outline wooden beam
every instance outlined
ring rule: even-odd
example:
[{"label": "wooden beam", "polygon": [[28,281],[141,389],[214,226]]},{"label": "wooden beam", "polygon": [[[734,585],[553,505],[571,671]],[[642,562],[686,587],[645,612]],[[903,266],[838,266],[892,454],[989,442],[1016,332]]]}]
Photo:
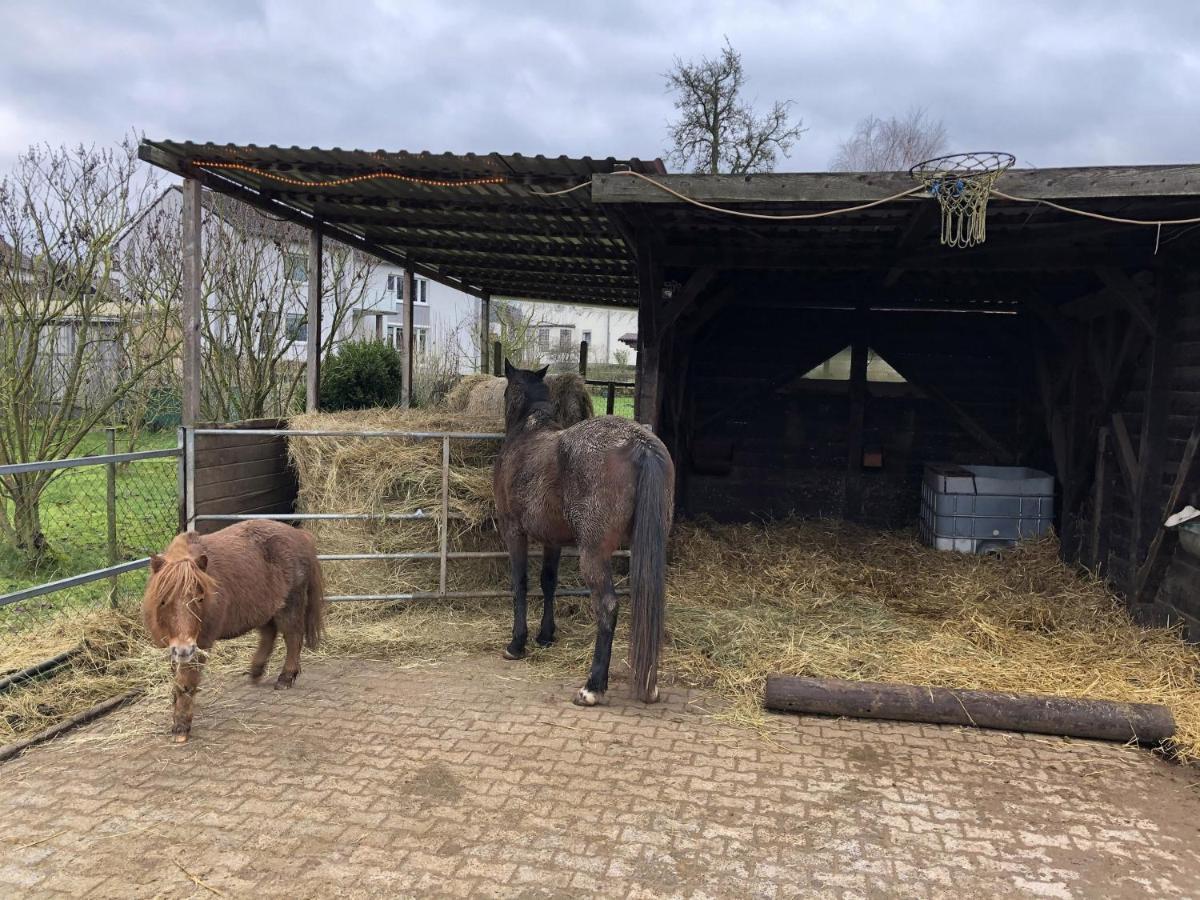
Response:
[{"label": "wooden beam", "polygon": [[860,304],[854,316],[852,332],[847,441],[848,452],[843,501],[843,518],[855,522],[862,517],[862,474],[869,338],[869,319],[865,306]]},{"label": "wooden beam", "polygon": [[306,408],[310,413],[319,410],[319,396],[321,361],[323,278],[323,234],[319,224],[310,229],[309,252],[307,272],[308,287],[306,325],[307,329],[306,364]]},{"label": "wooden beam", "polygon": [[[749,175],[655,175],[653,180],[700,202],[720,204],[752,203],[767,204],[806,202],[837,203],[858,203],[881,199],[917,187],[907,172],[881,173],[822,173],[768,173]],[[1166,165],[1156,166],[1011,169],[1003,175],[996,187],[1014,196],[1057,200],[1138,197],[1192,197],[1200,194],[1200,165]],[[591,192],[593,201],[605,204],[654,203],[681,203],[678,199],[641,178],[620,174],[600,173],[593,176]],[[921,202],[925,197],[897,201],[900,205]]]},{"label": "wooden beam", "polygon": [[[1156,502],[1160,497],[1161,481],[1167,447],[1167,423],[1170,401],[1170,381],[1172,373],[1172,359],[1178,303],[1175,281],[1167,270],[1159,270],[1156,281],[1156,304],[1148,379],[1138,452],[1139,476],[1134,485],[1130,562],[1136,573],[1141,564],[1146,531],[1154,526],[1154,519],[1160,511]],[[1133,584],[1135,597],[1141,584]]]},{"label": "wooden beam", "polygon": [[1130,437],[1123,413],[1119,411],[1114,411],[1111,416],[1112,431],[1116,444],[1118,465],[1131,500],[1135,491],[1135,486],[1140,480],[1140,470],[1136,454],[1133,449]]},{"label": "wooden beam", "polygon": [[687,315],[677,326],[681,338],[690,339],[696,335],[712,318],[729,305],[736,295],[734,289],[730,287],[715,293],[690,310]]},{"label": "wooden beam", "polygon": [[938,388],[915,376],[912,371],[903,369],[894,362],[884,356],[891,366],[914,388],[943,407],[964,431],[976,440],[980,445],[993,452],[1002,462],[1007,463],[1017,458],[1015,452],[989,433],[986,428],[977,421],[955,401]]},{"label": "wooden beam", "polygon": [[[911,249],[920,237],[926,234],[930,226],[938,214],[938,204],[931,198],[926,202],[915,205],[895,245],[896,255],[902,255]],[[890,269],[883,280],[883,287],[890,288],[894,286],[906,270],[897,264]]]},{"label": "wooden beam", "polygon": [[693,305],[701,294],[711,285],[718,275],[718,270],[711,266],[702,266],[692,272],[685,284],[677,290],[670,300],[664,304],[659,328],[660,332],[664,332],[672,326],[682,313]]},{"label": "wooden beam", "polygon": [[183,283],[182,287],[183,311],[182,320],[183,324],[182,361],[183,390],[181,415],[182,425],[194,428],[200,420],[202,365],[201,351],[202,309],[202,246],[203,242],[201,212],[202,208],[202,184],[194,178],[185,178],[183,185],[182,221]]},{"label": "wooden beam", "polygon": [[660,417],[659,367],[660,363],[660,334],[657,328],[657,320],[660,313],[663,273],[653,241],[639,242],[637,257],[637,264],[639,287],[637,368],[635,392],[635,419],[657,430]]},{"label": "wooden beam", "polygon": [[480,373],[486,373],[490,370],[488,360],[490,339],[491,295],[487,292],[482,292],[479,297],[480,303]]},{"label": "wooden beam", "polygon": [[1145,292],[1140,288],[1121,270],[1110,266],[1101,266],[1096,269],[1096,273],[1112,296],[1116,297],[1129,311],[1136,322],[1150,334],[1155,334],[1156,326],[1154,316],[1144,300]]},{"label": "wooden beam", "polygon": [[413,378],[414,320],[415,276],[411,269],[405,268],[402,278],[402,331],[402,385],[400,403],[402,408],[407,409],[412,407]]},{"label": "wooden beam", "polygon": [[1094,479],[1093,504],[1089,559],[1093,571],[1099,571],[1101,563],[1101,539],[1103,532],[1103,516],[1106,487],[1106,476],[1105,471],[1109,430],[1107,426],[1102,426],[1099,430]]}]

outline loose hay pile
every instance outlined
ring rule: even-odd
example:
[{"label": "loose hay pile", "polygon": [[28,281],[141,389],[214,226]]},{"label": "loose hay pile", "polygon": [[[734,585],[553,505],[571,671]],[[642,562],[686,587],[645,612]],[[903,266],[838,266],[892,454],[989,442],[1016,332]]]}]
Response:
[{"label": "loose hay pile", "polygon": [[[507,384],[506,379],[484,374],[472,374],[464,377],[456,387],[447,395],[445,407],[452,412],[461,412],[472,418],[496,420],[499,430],[503,430],[504,406],[504,395]],[[583,378],[574,372],[546,376],[545,380],[557,413],[556,420],[560,427],[566,427],[593,416],[594,410],[592,399]]]}]

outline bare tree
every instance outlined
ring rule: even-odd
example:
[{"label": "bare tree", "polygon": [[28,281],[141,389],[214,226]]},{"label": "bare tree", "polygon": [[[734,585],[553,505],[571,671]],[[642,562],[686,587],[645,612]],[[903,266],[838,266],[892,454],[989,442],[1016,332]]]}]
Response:
[{"label": "bare tree", "polygon": [[[128,303],[114,277],[117,242],[128,226],[159,191],[153,179],[140,172],[135,142],[131,137],[113,149],[35,147],[23,154],[0,184],[0,276],[0,464],[70,457],[91,430],[113,417],[139,386],[178,352],[178,340],[159,329],[166,317],[153,298]],[[35,472],[0,478],[0,495],[12,504],[10,517],[6,502],[0,502],[0,534],[35,561],[44,554],[46,543],[40,520],[40,499],[55,473]]]},{"label": "bare tree", "polygon": [[922,161],[943,154],[947,143],[946,129],[941,119],[931,119],[924,108],[914,107],[901,119],[893,116],[885,120],[872,114],[859,121],[852,136],[841,144],[831,166],[834,171],[896,171],[905,170]]},{"label": "bare tree", "polygon": [[667,87],[675,95],[674,104],[680,118],[669,124],[672,147],[668,152],[669,158],[681,167],[712,174],[723,172],[734,174],[773,171],[777,153],[787,155],[804,130],[800,121],[793,124],[790,119],[792,101],[775,101],[769,110],[759,116],[742,94],[745,80],[741,57],[727,40],[717,58],[702,57],[699,62],[685,62],[677,57],[672,68],[665,76]]},{"label": "bare tree", "polygon": [[[517,302],[494,298],[490,304],[493,323],[499,325],[499,335],[492,335],[490,339],[500,341],[503,356],[518,367],[528,367],[540,361],[543,353],[540,343],[541,329],[551,327],[542,317],[536,306],[523,306]],[[455,331],[455,339],[458,351],[477,365],[481,357],[481,327],[479,312],[472,312],[461,321]]]}]

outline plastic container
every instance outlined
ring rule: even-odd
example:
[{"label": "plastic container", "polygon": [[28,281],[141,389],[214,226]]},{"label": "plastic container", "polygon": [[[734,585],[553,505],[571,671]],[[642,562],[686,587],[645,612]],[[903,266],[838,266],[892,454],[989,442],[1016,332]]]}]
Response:
[{"label": "plastic container", "polygon": [[1054,503],[1054,477],[1042,471],[1024,467],[968,466],[928,464],[923,477],[920,530],[923,542],[938,549],[975,553],[985,553],[1012,546],[1022,539],[1037,537],[1047,532],[1053,525]]}]

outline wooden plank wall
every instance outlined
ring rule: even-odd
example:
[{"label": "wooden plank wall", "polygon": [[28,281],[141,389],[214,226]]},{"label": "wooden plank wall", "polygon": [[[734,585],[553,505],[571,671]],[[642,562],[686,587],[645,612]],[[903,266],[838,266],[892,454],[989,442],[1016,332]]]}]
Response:
[{"label": "wooden plank wall", "polygon": [[[1161,440],[1157,444],[1162,463],[1152,482],[1146,486],[1141,533],[1135,543],[1135,509],[1129,483],[1121,468],[1119,441],[1109,440],[1104,457],[1102,503],[1097,524],[1094,487],[1079,530],[1089,534],[1098,524],[1099,552],[1097,560],[1081,559],[1085,564],[1096,566],[1127,599],[1136,617],[1150,624],[1182,624],[1191,640],[1200,641],[1200,561],[1179,547],[1176,536],[1165,531],[1157,563],[1139,594],[1136,576],[1165,517],[1187,504],[1200,507],[1200,473],[1194,465],[1173,509],[1166,508],[1200,410],[1200,288],[1193,278],[1179,287],[1178,308],[1171,334],[1169,373],[1162,388],[1166,393],[1166,418]],[[1129,392],[1120,406],[1134,458],[1143,458],[1142,438],[1151,384],[1152,353],[1149,346],[1135,368]]]},{"label": "wooden plank wall", "polygon": [[694,398],[682,511],[732,521],[784,515],[849,517],[882,527],[909,527],[917,522],[922,474],[926,462],[997,464],[1012,462],[968,433],[944,401],[949,400],[987,432],[1010,444],[1023,463],[1043,467],[1051,464],[1039,416],[1028,407],[1035,394],[1032,358],[1018,316],[928,312],[871,312],[871,348],[916,382],[942,393],[941,401],[905,385],[869,383],[864,417],[863,450],[882,452],[883,467],[861,469],[861,507],[847,511],[845,494],[851,398],[847,382],[800,381],[800,374],[853,343],[853,312],[797,308],[753,309],[735,303],[699,335],[693,349],[689,393]]},{"label": "wooden plank wall", "polygon": [[[195,461],[193,485],[197,515],[283,513],[293,512],[299,484],[289,464],[286,436],[196,435],[195,440]],[[273,429],[286,427],[286,421],[270,419],[216,426],[202,426],[206,428]],[[223,523],[202,521],[196,529],[202,533],[209,533],[222,527]]]}]

